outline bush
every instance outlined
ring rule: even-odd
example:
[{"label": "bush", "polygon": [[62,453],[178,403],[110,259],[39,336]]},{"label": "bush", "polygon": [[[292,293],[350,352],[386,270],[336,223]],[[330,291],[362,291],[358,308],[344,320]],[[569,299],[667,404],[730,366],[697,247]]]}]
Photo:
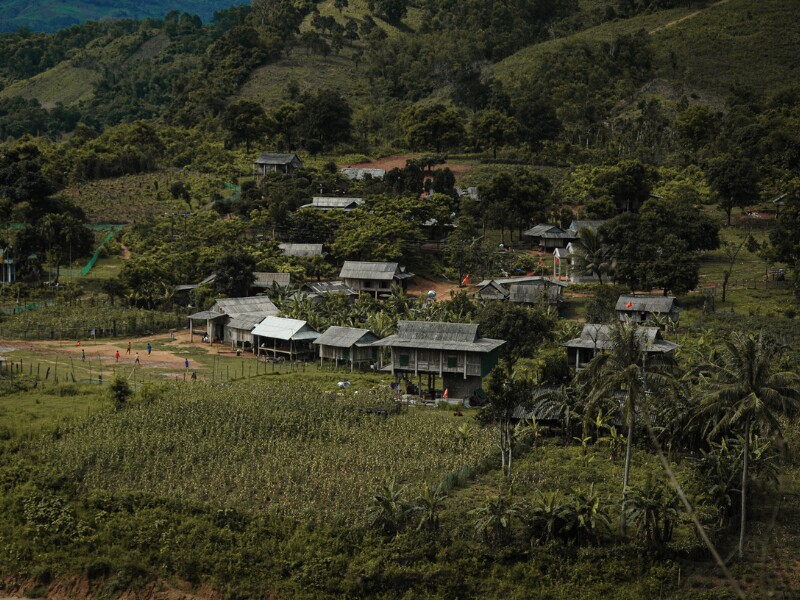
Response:
[{"label": "bush", "polygon": [[111,384],[110,389],[111,397],[117,410],[121,410],[124,406],[129,398],[133,394],[128,383],[124,378],[119,375],[116,375]]}]

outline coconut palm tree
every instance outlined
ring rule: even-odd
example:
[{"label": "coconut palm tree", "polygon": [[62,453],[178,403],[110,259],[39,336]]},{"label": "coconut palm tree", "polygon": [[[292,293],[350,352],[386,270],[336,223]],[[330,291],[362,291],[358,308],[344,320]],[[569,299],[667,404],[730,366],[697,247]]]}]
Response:
[{"label": "coconut palm tree", "polygon": [[700,414],[704,418],[710,417],[706,430],[711,440],[726,433],[743,429],[743,461],[741,487],[739,558],[743,557],[744,540],[746,525],[746,503],[751,435],[753,429],[765,431],[777,437],[781,437],[781,426],[778,417],[796,412],[800,404],[800,377],[796,372],[778,369],[781,347],[763,338],[763,333],[749,334],[734,332],[728,337],[715,363],[708,366],[710,377],[704,381]]},{"label": "coconut palm tree", "polygon": [[576,268],[580,273],[597,276],[600,284],[603,284],[603,275],[611,271],[611,248],[603,243],[598,230],[591,227],[584,227],[579,232],[579,238],[573,245],[573,260]]},{"label": "coconut palm tree", "polygon": [[584,418],[596,414],[593,408],[604,400],[615,399],[620,402],[620,412],[626,424],[626,446],[623,479],[622,510],[620,520],[622,531],[625,527],[625,505],[628,488],[635,421],[639,406],[646,398],[647,393],[670,387],[675,380],[674,374],[674,359],[661,355],[650,357],[646,356],[646,340],[642,330],[634,322],[616,323],[611,332],[612,348],[595,356],[586,369],[578,374],[577,381],[588,388],[587,403]]}]

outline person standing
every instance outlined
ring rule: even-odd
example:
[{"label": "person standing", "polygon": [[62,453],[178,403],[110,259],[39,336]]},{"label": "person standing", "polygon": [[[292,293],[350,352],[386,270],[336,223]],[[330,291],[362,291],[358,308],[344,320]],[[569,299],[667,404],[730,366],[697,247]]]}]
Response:
[{"label": "person standing", "polygon": [[138,351],[135,355],[135,359],[134,364],[136,365],[140,365],[140,359]]},{"label": "person standing", "polygon": [[152,347],[150,343],[148,341],[147,348],[147,355],[150,356],[152,349]]},{"label": "person standing", "polygon": [[85,362],[86,357],[85,356],[85,349],[82,349],[81,354],[81,361],[84,362]]},{"label": "person standing", "polygon": [[115,355],[115,360],[118,364],[120,355],[119,350],[116,350]]},{"label": "person standing", "polygon": [[132,345],[130,341],[129,341],[127,345],[127,349],[126,354],[129,355],[130,355],[131,351],[131,347]]},{"label": "person standing", "polygon": [[188,371],[189,365],[189,360],[187,357],[185,360],[185,367]]}]

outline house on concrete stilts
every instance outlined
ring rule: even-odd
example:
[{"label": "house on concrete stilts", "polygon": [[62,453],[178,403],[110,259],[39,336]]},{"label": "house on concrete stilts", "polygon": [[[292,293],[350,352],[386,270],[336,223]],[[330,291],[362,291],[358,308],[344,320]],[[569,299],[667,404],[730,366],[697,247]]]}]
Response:
[{"label": "house on concrete stilts", "polygon": [[476,324],[411,321],[399,321],[398,333],[375,342],[375,346],[391,348],[390,364],[381,369],[392,373],[398,380],[402,378],[408,386],[416,379],[417,394],[421,395],[423,376],[426,376],[428,393],[435,396],[437,377],[441,380],[443,390],[447,390],[449,399],[469,400],[480,395],[483,379],[497,364],[499,357],[499,349],[506,341],[479,337]]}]

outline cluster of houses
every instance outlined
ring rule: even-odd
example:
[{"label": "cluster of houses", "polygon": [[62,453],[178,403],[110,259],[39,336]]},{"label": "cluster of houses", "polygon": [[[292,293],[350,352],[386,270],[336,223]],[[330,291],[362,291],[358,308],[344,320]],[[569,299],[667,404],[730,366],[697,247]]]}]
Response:
[{"label": "cluster of houses", "polygon": [[[506,341],[479,337],[476,324],[400,321],[396,334],[380,339],[368,329],[348,327],[330,327],[324,332],[317,331],[306,321],[279,316],[279,310],[267,296],[218,299],[210,309],[190,315],[190,341],[198,334],[205,343],[218,342],[239,350],[249,350],[261,358],[274,361],[289,360],[318,360],[351,370],[369,368],[390,373],[417,390],[447,389],[450,399],[468,399],[480,395],[483,378],[497,365],[499,349]],[[343,294],[353,298],[365,293],[378,298],[391,292],[393,284],[403,286],[414,276],[395,263],[347,261],[341,269],[340,280],[304,283],[303,292],[311,298],[321,298],[328,294]],[[558,302],[565,283],[542,277],[496,278],[479,284],[476,296],[481,300],[531,303],[543,301]],[[666,323],[677,318],[677,307],[673,297],[621,296],[617,305],[618,318],[641,323],[661,319]],[[610,326],[587,324],[579,337],[565,343],[570,366],[577,370],[584,368],[597,353],[608,349],[612,343]],[[672,353],[677,345],[662,339],[660,327],[642,327],[648,353]],[[258,286],[289,285],[289,279],[275,274],[261,273],[258,278]]]}]

